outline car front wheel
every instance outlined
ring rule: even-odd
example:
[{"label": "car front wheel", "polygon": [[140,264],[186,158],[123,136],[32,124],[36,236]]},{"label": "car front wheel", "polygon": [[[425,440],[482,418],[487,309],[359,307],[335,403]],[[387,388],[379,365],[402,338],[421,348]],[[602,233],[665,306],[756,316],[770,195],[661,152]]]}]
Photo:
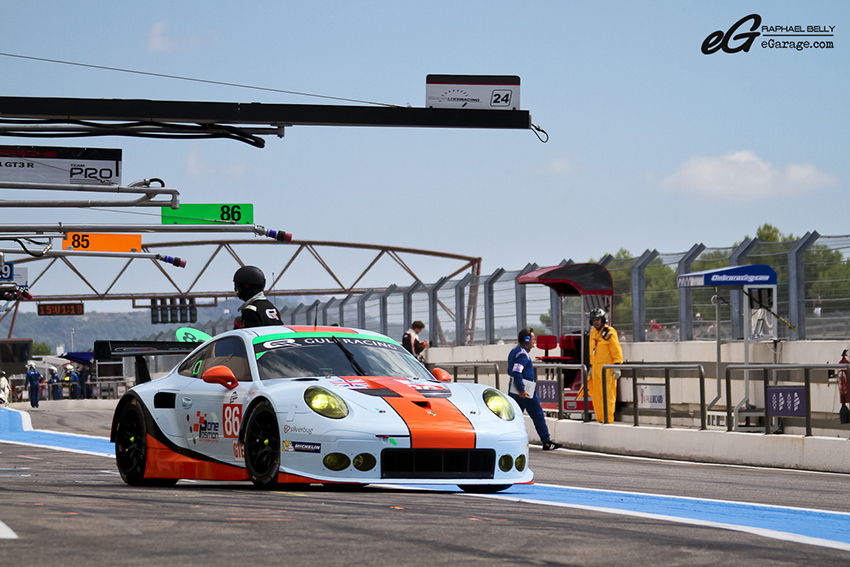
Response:
[{"label": "car front wheel", "polygon": [[264,488],[271,488],[276,486],[280,467],[281,449],[281,443],[280,432],[276,416],[270,403],[262,400],[252,411],[247,422],[245,432],[245,463],[251,481],[257,486]]}]

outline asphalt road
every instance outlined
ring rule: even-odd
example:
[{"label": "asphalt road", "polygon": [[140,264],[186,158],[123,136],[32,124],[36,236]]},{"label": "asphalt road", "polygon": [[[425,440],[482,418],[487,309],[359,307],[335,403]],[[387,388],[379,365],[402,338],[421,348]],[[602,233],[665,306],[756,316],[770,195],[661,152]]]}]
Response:
[{"label": "asphalt road", "polygon": [[[128,487],[118,476],[113,459],[0,442],[0,520],[19,537],[0,540],[1,564],[10,566],[145,565],[429,565],[715,565],[842,565],[850,565],[850,551],[727,529],[662,520],[650,515],[622,515],[591,509],[491,498],[456,492],[368,487],[354,491],[331,490],[317,485],[290,491],[261,491],[246,483],[181,482],[169,489]],[[850,513],[847,475],[657,461],[558,451],[545,453],[534,448],[530,459],[538,489],[551,485],[623,492],[623,500],[631,493],[684,496],[689,498],[744,502]],[[31,413],[34,428],[107,436],[112,412],[95,410],[85,412],[37,411]]]}]

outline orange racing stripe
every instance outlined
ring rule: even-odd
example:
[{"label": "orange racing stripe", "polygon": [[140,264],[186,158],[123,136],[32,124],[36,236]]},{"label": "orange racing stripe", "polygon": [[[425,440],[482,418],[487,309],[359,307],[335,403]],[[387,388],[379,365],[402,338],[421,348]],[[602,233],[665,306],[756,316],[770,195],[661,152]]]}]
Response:
[{"label": "orange racing stripe", "polygon": [[475,434],[473,426],[463,413],[446,398],[426,398],[418,391],[393,378],[351,377],[364,379],[372,388],[387,388],[401,396],[383,398],[399,415],[405,422],[410,431],[412,448],[447,448],[470,449],[475,448]]}]

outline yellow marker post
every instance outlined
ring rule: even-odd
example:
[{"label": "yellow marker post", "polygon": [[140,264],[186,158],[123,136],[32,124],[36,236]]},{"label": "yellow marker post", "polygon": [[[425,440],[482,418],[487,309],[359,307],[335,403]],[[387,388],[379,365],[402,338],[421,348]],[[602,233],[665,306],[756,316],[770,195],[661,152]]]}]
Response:
[{"label": "yellow marker post", "polygon": [[68,233],[63,240],[62,250],[88,251],[111,252],[142,252],[141,235],[127,234],[91,233]]}]

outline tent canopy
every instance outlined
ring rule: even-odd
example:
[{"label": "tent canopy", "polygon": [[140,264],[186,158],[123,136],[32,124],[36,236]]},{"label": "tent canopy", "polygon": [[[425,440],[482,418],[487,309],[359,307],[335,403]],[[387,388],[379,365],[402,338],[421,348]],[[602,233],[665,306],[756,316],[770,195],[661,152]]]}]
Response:
[{"label": "tent canopy", "polygon": [[69,352],[64,354],[60,356],[72,362],[88,366],[92,365],[93,357],[93,352]]},{"label": "tent canopy", "polygon": [[777,274],[770,266],[762,264],[734,266],[717,269],[679,275],[677,279],[677,287],[683,288],[714,286],[742,286],[746,285],[755,286],[777,286]]},{"label": "tent canopy", "polygon": [[583,263],[541,268],[527,273],[518,277],[517,282],[521,284],[539,283],[548,286],[560,296],[605,295],[613,296],[613,283],[611,275],[604,266],[594,263]]}]

